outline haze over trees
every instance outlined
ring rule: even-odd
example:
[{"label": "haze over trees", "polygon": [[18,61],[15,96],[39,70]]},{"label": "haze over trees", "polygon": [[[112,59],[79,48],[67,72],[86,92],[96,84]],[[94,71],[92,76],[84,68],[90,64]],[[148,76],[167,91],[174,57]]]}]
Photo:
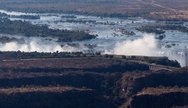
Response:
[{"label": "haze over trees", "polygon": [[3,34],[17,35],[24,36],[33,37],[31,36],[37,37],[35,36],[42,37],[51,37],[56,38],[61,42],[79,41],[91,39],[95,38],[96,36],[88,34],[83,31],[71,31],[65,30],[49,29],[48,26],[44,25],[34,25],[28,22],[18,21],[12,21],[6,18],[4,18],[0,20],[0,32]]},{"label": "haze over trees", "polygon": [[87,14],[104,16],[119,17],[127,17],[129,16],[134,17],[136,16],[148,18],[162,20],[188,20],[188,9],[187,4],[188,6],[188,1],[186,0],[18,0],[0,0],[1,4],[0,3],[0,8],[5,9],[22,11],[37,12],[67,12]]}]

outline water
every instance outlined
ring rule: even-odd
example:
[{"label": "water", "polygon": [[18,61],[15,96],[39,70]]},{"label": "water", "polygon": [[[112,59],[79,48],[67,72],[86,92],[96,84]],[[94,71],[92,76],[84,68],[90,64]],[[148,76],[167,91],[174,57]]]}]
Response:
[{"label": "water", "polygon": [[[107,52],[114,52],[114,50],[117,46],[117,44],[129,41],[133,41],[142,38],[145,34],[134,29],[143,25],[150,24],[154,24],[157,22],[152,20],[147,20],[139,17],[133,18],[128,18],[122,19],[105,17],[89,16],[73,14],[67,14],[45,13],[31,13],[13,12],[9,12],[4,10],[0,10],[0,13],[4,13],[10,16],[9,19],[12,20],[17,20],[28,21],[34,24],[48,25],[50,27],[48,28],[57,29],[78,30],[82,30],[87,32],[91,34],[96,34],[99,36],[95,39],[85,41],[73,42],[57,42],[57,39],[53,39],[48,37],[44,38],[34,38],[36,37],[27,38],[23,36],[12,36],[17,38],[21,38],[26,41],[22,43],[16,42],[15,46],[16,45],[26,45],[27,48],[17,47],[13,49],[19,50],[28,51],[33,51],[35,50],[41,52],[54,51],[58,50],[59,51],[67,51],[72,52],[74,51],[93,52],[99,51],[104,53]],[[164,32],[166,36],[163,40],[157,40],[158,48],[155,53],[159,53],[152,56],[168,56],[173,59],[177,59],[178,61],[182,62],[183,58],[182,54],[176,52],[182,52],[185,46],[187,46],[188,40],[188,34],[181,32],[173,30],[173,31],[168,30]],[[31,19],[15,18],[11,16],[19,16],[21,15],[34,15],[40,16],[40,19]],[[122,32],[122,30],[136,33],[133,35],[128,35]],[[6,49],[2,47],[6,44],[2,43],[0,49],[1,51]],[[32,48],[31,43],[35,43],[35,48]],[[5,36],[11,37],[9,35],[0,35],[0,37]],[[184,26],[188,24],[188,22],[184,22]],[[182,57],[180,61],[178,57]],[[46,50],[44,49],[46,45]],[[28,49],[31,48],[32,50]]]}]

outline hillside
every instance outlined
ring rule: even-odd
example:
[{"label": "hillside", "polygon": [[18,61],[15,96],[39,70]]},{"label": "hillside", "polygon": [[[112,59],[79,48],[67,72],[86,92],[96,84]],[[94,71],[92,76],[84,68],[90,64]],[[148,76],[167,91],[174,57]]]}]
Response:
[{"label": "hillside", "polygon": [[[116,108],[120,107],[131,108],[135,108],[139,105],[145,107],[158,107],[154,105],[159,103],[158,99],[160,99],[162,95],[168,99],[165,105],[170,107],[159,107],[162,108],[169,108],[172,106],[184,106],[188,105],[186,100],[187,96],[181,94],[187,94],[187,89],[188,85],[187,78],[188,75],[187,68],[179,68],[170,66],[170,64],[176,64],[176,62],[168,60],[169,66],[154,64],[157,61],[164,60],[164,58],[140,57],[123,56],[91,54],[73,53],[39,53],[35,52],[31,53],[15,52],[0,52],[1,59],[0,66],[0,108],[25,108],[23,107],[31,108],[57,108],[62,107],[75,108]],[[179,98],[174,102],[175,97],[170,98],[167,96],[172,94]],[[153,64],[148,63],[149,60],[153,60]],[[148,100],[147,96],[151,96],[152,100]],[[147,104],[143,103],[147,100]],[[184,102],[180,101],[184,99]]]}]

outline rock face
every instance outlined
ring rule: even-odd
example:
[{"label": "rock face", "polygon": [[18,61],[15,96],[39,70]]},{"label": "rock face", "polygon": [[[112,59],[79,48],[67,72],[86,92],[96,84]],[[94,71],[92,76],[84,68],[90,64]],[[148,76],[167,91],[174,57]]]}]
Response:
[{"label": "rock face", "polygon": [[109,101],[102,97],[98,97],[96,93],[91,91],[81,91],[71,90],[73,91],[69,91],[61,93],[36,92],[26,93],[18,93],[11,95],[7,95],[1,94],[0,97],[0,103],[1,101],[0,107],[3,108],[45,108],[43,107],[48,108],[97,108],[95,107],[102,108],[115,108],[115,106],[109,102]]},{"label": "rock face", "polygon": [[137,96],[133,97],[133,100],[130,105],[130,108],[171,108],[177,106],[183,106],[188,105],[188,93],[182,92],[170,92],[172,93],[167,93],[158,95],[152,94],[154,95],[144,94],[146,95]]},{"label": "rock face", "polygon": [[[92,55],[76,56],[76,54],[66,54],[66,57],[59,53],[56,59],[54,54],[43,54],[35,53],[28,57],[26,56],[31,54],[20,53],[13,53],[14,57],[9,55],[13,55],[9,52],[4,53],[0,53],[1,58],[0,67],[0,108],[76,108],[116,108],[120,107],[125,108],[167,108],[188,106],[188,73],[187,68],[180,68],[161,65],[156,65],[147,63],[148,59],[144,61],[142,56],[142,62],[138,59],[127,57],[122,58],[113,56],[108,57],[100,55]],[[19,58],[24,57],[26,58]]]},{"label": "rock face", "polygon": [[123,107],[134,108],[168,108],[180,106],[186,106],[188,103],[188,94],[187,83],[188,73],[187,69],[182,69],[180,70],[176,70],[172,72],[168,72],[163,70],[161,70],[155,73],[146,73],[132,74],[132,76],[125,74],[121,82],[121,87],[125,91],[121,92],[121,96],[125,96],[129,100],[123,104]]}]

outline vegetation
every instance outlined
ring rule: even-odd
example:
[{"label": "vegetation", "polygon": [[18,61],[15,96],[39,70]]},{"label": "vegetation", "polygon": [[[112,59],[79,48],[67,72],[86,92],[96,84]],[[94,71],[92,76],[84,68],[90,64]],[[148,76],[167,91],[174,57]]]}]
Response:
[{"label": "vegetation", "polygon": [[[116,108],[116,106],[111,103],[110,102],[109,100],[103,97],[100,97],[101,100],[99,102],[98,97],[97,93],[96,93],[92,91],[83,91],[75,90],[71,90],[69,91],[60,93],[52,92],[54,93],[46,92],[41,92],[23,93],[17,93],[10,95],[8,95],[0,94],[0,103],[1,101],[0,107],[3,108],[13,108],[11,107],[18,108],[25,108],[23,107],[32,108],[44,108],[42,107],[51,108],[60,108],[58,107],[65,108],[76,108],[74,107],[81,108],[95,108],[96,105],[99,108],[107,107],[110,108]],[[6,103],[6,102],[10,102],[11,103]]]},{"label": "vegetation", "polygon": [[158,29],[152,26],[153,27],[149,26],[141,26],[143,27],[136,28],[136,30],[148,33],[152,33],[159,34],[164,34],[166,32],[164,30],[160,29]]},{"label": "vegetation", "polygon": [[48,26],[44,25],[32,25],[32,24],[28,22],[16,21],[10,21],[9,19],[4,18],[0,19],[0,32],[4,34],[17,35],[32,37],[31,36],[47,37],[51,37],[58,38],[58,41],[64,42],[71,41],[80,41],[84,40],[91,39],[95,38],[96,36],[88,34],[83,31],[73,31],[63,30],[53,29],[49,29]]},{"label": "vegetation", "polygon": [[[49,55],[50,59],[44,55],[48,55],[46,54],[34,53],[29,55],[28,53],[24,54],[20,53],[14,53],[14,56],[10,57],[13,58],[17,58],[19,62],[20,60],[18,59],[21,59],[21,60],[23,64],[18,64],[13,60],[14,61],[1,62],[0,65],[1,69],[4,71],[12,70],[16,72],[21,71],[30,72],[34,71],[41,72],[45,71],[58,72],[63,72],[67,70],[71,70],[78,71],[80,70],[93,72],[123,72],[127,71],[144,70],[149,70],[149,68],[147,65],[139,63],[137,63],[126,61],[119,60],[115,58],[107,59],[99,56],[89,57],[80,57],[76,56],[75,58],[70,58],[71,56],[68,58],[64,58],[67,57],[63,55],[64,53],[57,54],[55,53],[51,55]],[[27,59],[25,60],[21,58],[24,58],[28,55],[29,58],[30,57],[27,61]],[[35,54],[37,59],[32,59],[35,58]],[[45,59],[39,59],[42,58],[45,57]],[[5,56],[8,57],[8,54]],[[58,59],[56,58],[53,57],[58,57]],[[24,67],[25,68],[20,68],[20,67]],[[0,58],[3,59],[3,58],[4,57]]]},{"label": "vegetation", "polygon": [[179,61],[174,60],[170,60],[166,57],[164,57],[160,59],[148,59],[147,62],[152,63],[153,63],[161,65],[169,66],[176,67],[181,67],[179,63],[177,62]]},{"label": "vegetation", "polygon": [[[146,94],[148,95],[136,96],[134,97],[134,101],[132,101],[131,108],[149,108],[147,107],[158,108],[186,108],[187,106],[188,97],[187,99],[188,93],[182,92],[168,92],[170,93],[163,94],[156,96],[158,95],[150,95]],[[154,100],[156,101],[153,101]]]},{"label": "vegetation", "polygon": [[18,16],[12,16],[10,17],[16,18],[29,19],[40,19],[40,16],[36,15],[22,15]]},{"label": "vegetation", "polygon": [[[157,69],[150,68],[151,64],[147,64],[143,61],[146,60],[155,59],[151,57],[123,56],[124,57],[113,55],[101,55],[100,53],[94,54],[72,53],[65,53],[61,52],[51,53],[42,53],[34,52],[30,53],[18,52],[0,52],[0,103],[0,107],[5,108],[3,107],[9,108],[13,107],[18,108],[28,107],[29,108],[44,108],[42,107],[53,108],[65,107],[74,108],[76,107],[81,108],[115,108],[128,106],[141,105],[146,101],[150,104],[151,103],[159,102],[155,99],[161,98],[157,94],[160,94],[160,89],[165,89],[161,93],[167,98],[169,90],[163,88],[169,88],[171,87],[170,92],[179,97],[175,104],[164,101],[168,105],[179,105],[180,101],[186,97],[181,97],[181,94],[176,94],[180,89],[182,93],[187,93],[181,90],[187,88],[188,87],[187,76],[187,68],[176,68],[168,66],[154,65],[152,66]],[[147,93],[151,93],[156,97],[149,101],[144,95],[139,95],[143,90],[147,90]],[[167,99],[171,102],[174,97]],[[181,106],[187,105],[184,102]],[[146,88],[156,88],[155,90]],[[139,96],[144,96],[141,100]],[[159,58],[155,58],[157,61]],[[161,88],[161,85],[165,87]]]},{"label": "vegetation", "polygon": [[151,64],[162,65],[176,67],[181,67],[179,63],[175,60],[170,60],[166,57],[154,57],[140,56],[122,56],[123,59],[131,60],[140,61]]},{"label": "vegetation", "polygon": [[[47,53],[43,53],[33,52],[29,53],[17,51],[19,52],[0,52],[0,108],[60,108],[119,108],[160,108],[183,107],[188,107],[188,68],[180,68],[180,64],[176,61],[172,61],[165,57],[153,57],[131,56],[103,55],[99,53],[93,54],[85,54],[80,52],[72,53],[63,52]],[[124,17],[142,17],[160,20],[188,20],[187,4],[187,0],[159,0],[78,0],[7,0],[0,0],[0,8],[11,10],[15,10],[27,12],[57,12],[59,13],[66,12],[105,16],[126,18]],[[81,31],[53,30],[44,25],[33,25],[27,22],[17,21],[11,21],[5,18],[4,14],[0,14],[2,18],[0,22],[0,32],[6,34],[29,36],[52,37],[56,38],[60,41],[75,41],[88,39],[92,39],[96,37]],[[138,30],[151,33],[155,33],[161,36],[163,36],[165,30],[177,30],[183,32],[188,33],[187,27],[181,24],[161,24],[157,25],[148,25],[137,28]],[[16,40],[14,38],[10,38],[2,37],[0,40],[3,42]],[[20,16],[26,18],[33,19],[38,18],[31,16]],[[87,22],[79,21],[76,23],[94,23],[92,20]],[[132,32],[128,32],[124,31],[125,35],[126,33],[135,34]],[[74,16],[70,16],[69,18],[74,18]],[[68,20],[71,22],[75,20]],[[162,39],[163,37],[158,37]]]},{"label": "vegetation", "polygon": [[144,0],[140,1],[136,0],[127,1],[123,0],[75,0],[54,0],[56,1],[48,0],[37,0],[39,1],[33,0],[22,0],[18,1],[12,0],[0,0],[1,3],[0,6],[1,9],[11,10],[15,11],[15,10],[19,11],[28,12],[40,12],[65,13],[76,13],[83,14],[96,15],[112,17],[118,17],[122,18],[131,17],[142,17],[159,20],[188,20],[187,4],[188,4],[187,0],[183,0],[179,1],[175,0],[152,0],[154,1],[148,0]]},{"label": "vegetation", "polygon": [[136,27],[137,30],[149,33],[162,34],[166,32],[163,30],[176,30],[181,32],[188,33],[188,28],[186,26],[177,24],[159,24],[155,25],[148,25],[137,28]]},{"label": "vegetation", "polygon": [[10,37],[2,36],[4,37],[0,37],[0,41],[1,43],[5,43],[15,41],[21,43],[25,42],[24,41],[24,39],[20,38],[22,39],[18,39],[14,37]]}]

